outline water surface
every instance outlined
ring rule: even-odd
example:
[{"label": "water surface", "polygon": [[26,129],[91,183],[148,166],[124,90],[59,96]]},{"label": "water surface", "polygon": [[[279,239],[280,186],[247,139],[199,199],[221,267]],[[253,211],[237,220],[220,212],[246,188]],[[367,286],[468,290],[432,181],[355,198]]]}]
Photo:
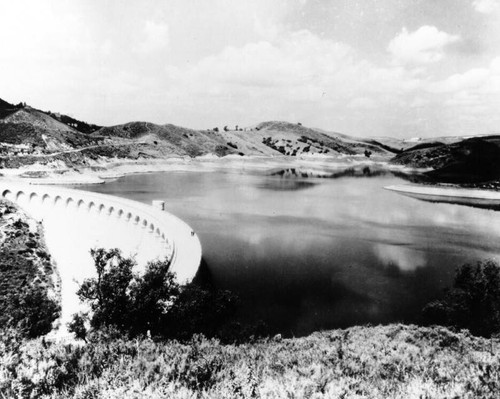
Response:
[{"label": "water surface", "polygon": [[284,171],[274,170],[255,174],[235,171],[185,172],[181,171],[129,176],[101,185],[78,187],[150,203],[154,199],[164,199],[168,211],[180,217],[193,227],[199,235],[208,269],[215,285],[236,292],[242,301],[239,317],[244,322],[263,320],[275,330],[287,335],[303,335],[315,330],[348,326],[362,323],[411,322],[416,320],[424,304],[438,296],[452,281],[455,268],[461,264],[487,258],[494,258],[500,254],[500,212],[448,204],[427,203],[384,190],[384,186],[403,183],[399,177],[378,173],[341,173],[329,178],[312,177],[307,173],[289,169]]}]

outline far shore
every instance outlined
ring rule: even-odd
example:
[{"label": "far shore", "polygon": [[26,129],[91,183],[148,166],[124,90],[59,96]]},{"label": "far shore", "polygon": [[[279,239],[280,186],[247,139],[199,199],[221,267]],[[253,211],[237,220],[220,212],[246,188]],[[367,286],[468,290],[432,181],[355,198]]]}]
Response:
[{"label": "far shore", "polygon": [[56,164],[43,165],[39,164],[13,169],[0,169],[1,178],[11,180],[22,181],[29,184],[60,185],[77,185],[100,184],[128,175],[162,172],[181,171],[209,172],[219,170],[262,171],[275,168],[290,167],[310,168],[314,169],[323,168],[331,170],[348,168],[363,165],[372,166],[395,171],[412,173],[426,171],[422,169],[419,170],[397,165],[390,165],[385,158],[367,158],[361,155],[353,156],[333,156],[312,155],[296,157],[279,156],[275,157],[263,156],[234,156],[218,157],[212,154],[194,158],[175,156],[163,159],[146,159],[132,160],[118,159],[96,162],[88,167],[78,168],[70,168],[64,165]]}]

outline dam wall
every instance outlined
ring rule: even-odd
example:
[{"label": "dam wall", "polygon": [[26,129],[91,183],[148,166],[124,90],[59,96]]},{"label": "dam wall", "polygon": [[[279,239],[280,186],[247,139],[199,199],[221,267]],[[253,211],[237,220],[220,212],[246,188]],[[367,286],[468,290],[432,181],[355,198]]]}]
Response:
[{"label": "dam wall", "polygon": [[50,252],[57,265],[61,280],[62,320],[63,325],[70,320],[72,314],[82,309],[76,294],[79,286],[84,279],[95,276],[95,269],[90,253],[90,248],[119,248],[126,257],[134,257],[138,266],[136,271],[141,272],[148,261],[170,259],[170,270],[176,274],[177,281],[182,284],[190,282],[197,272],[201,261],[201,245],[197,235],[185,222],[160,208],[118,197],[85,191],[49,186],[30,185],[11,182],[0,182],[0,193],[2,197],[15,203],[36,220],[41,221],[44,227],[46,242]]}]

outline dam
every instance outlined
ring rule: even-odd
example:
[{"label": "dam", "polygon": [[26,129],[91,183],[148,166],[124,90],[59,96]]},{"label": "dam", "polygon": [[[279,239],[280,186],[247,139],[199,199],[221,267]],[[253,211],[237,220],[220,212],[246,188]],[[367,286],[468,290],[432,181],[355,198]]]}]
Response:
[{"label": "dam", "polygon": [[156,207],[135,201],[114,196],[58,187],[22,184],[16,182],[2,181],[0,187],[2,197],[15,203],[29,215],[43,224],[46,244],[57,266],[61,281],[62,327],[71,319],[72,314],[82,310],[76,292],[84,279],[95,276],[95,268],[89,250],[93,248],[119,248],[125,257],[133,257],[137,264],[136,272],[142,271],[148,261],[169,259],[171,263],[170,268],[181,285],[191,281],[197,273],[201,260],[202,251],[198,236],[185,222],[175,216]]}]

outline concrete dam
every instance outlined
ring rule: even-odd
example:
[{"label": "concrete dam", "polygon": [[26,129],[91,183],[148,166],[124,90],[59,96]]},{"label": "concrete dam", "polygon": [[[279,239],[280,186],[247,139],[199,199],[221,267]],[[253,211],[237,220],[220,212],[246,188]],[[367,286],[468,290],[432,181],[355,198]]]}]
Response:
[{"label": "concrete dam", "polygon": [[29,215],[43,224],[47,246],[56,264],[61,278],[62,326],[71,319],[72,314],[82,309],[75,292],[84,279],[95,276],[95,269],[90,253],[90,248],[119,248],[125,257],[134,257],[138,266],[136,271],[141,272],[148,261],[171,259],[170,270],[176,274],[177,281],[182,284],[190,282],[197,272],[201,261],[202,251],[198,236],[185,222],[160,208],[118,197],[78,190],[49,186],[30,185],[3,181],[0,185],[1,196],[15,203]]}]

